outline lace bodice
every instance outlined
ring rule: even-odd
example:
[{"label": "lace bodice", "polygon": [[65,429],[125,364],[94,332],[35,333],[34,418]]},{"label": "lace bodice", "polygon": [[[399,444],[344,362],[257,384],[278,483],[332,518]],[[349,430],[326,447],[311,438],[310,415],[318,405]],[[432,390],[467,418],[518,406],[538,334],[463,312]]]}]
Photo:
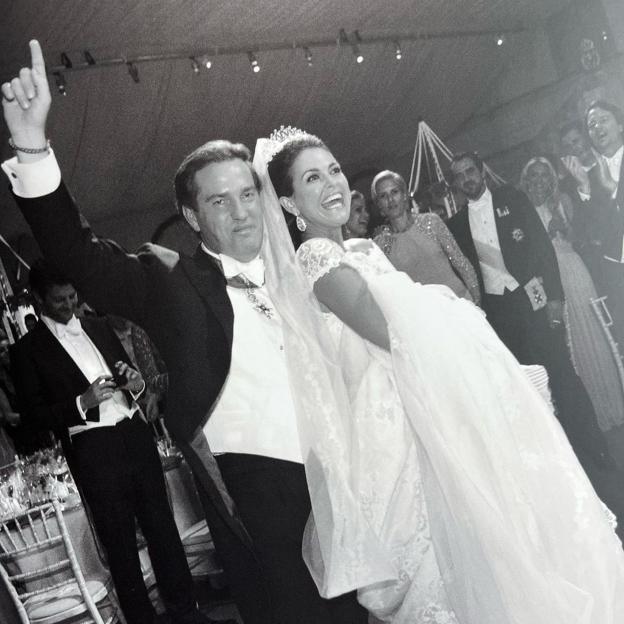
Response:
[{"label": "lace bodice", "polygon": [[304,273],[312,285],[319,279],[341,264],[345,264],[352,267],[365,279],[378,275],[396,271],[379,247],[372,241],[365,239],[350,239],[344,242],[344,248],[337,243],[328,239],[320,238],[315,238],[302,243],[297,252],[297,257]]}]

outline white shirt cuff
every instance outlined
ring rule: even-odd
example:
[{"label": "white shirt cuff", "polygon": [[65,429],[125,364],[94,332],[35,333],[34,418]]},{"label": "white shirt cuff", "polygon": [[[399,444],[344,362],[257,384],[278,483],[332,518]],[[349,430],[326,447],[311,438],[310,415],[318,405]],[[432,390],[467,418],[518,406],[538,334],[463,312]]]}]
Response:
[{"label": "white shirt cuff", "polygon": [[11,183],[13,191],[17,196],[25,198],[35,198],[50,194],[59,187],[61,180],[61,172],[53,151],[50,147],[49,154],[44,158],[32,163],[20,163],[16,156],[4,162],[1,166]]},{"label": "white shirt cuff", "polygon": [[81,395],[76,396],[76,406],[79,413],[83,420],[84,421],[86,422],[86,414],[83,410],[81,406],[80,399]]},{"label": "white shirt cuff", "polygon": [[582,191],[580,187],[577,187],[577,191],[582,201],[588,201],[591,199],[591,195]]}]

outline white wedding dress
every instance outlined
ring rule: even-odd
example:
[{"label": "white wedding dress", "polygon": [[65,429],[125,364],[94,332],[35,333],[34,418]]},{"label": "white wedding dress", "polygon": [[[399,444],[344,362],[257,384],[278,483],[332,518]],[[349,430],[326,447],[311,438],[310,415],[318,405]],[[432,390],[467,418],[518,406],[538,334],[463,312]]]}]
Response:
[{"label": "white wedding dress", "polygon": [[352,486],[373,529],[391,554],[399,578],[358,589],[359,600],[376,618],[396,624],[617,624],[624,622],[624,554],[606,510],[591,487],[548,403],[540,395],[509,351],[502,344],[478,308],[443,286],[417,284],[395,270],[378,247],[369,241],[349,240],[344,249],[328,239],[311,239],[298,248],[297,259],[311,284],[340,264],[350,266],[362,276],[387,320],[392,347],[391,355],[359,337],[329,312],[325,317],[338,346],[345,379],[353,407]]}]

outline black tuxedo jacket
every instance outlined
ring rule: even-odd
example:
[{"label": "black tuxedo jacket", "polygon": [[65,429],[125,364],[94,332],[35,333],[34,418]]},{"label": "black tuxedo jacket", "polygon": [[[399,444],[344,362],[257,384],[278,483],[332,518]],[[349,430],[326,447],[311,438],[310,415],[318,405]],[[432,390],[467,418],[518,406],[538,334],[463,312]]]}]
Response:
[{"label": "black tuxedo jacket", "polygon": [[598,180],[598,166],[594,167],[589,173],[591,192],[591,196],[589,201],[590,211],[597,223],[598,235],[602,244],[602,254],[619,261],[622,254],[622,242],[624,235],[624,158],[621,167],[618,187],[615,198],[611,197]]},{"label": "black tuxedo jacket", "polygon": [[[544,289],[549,300],[563,300],[563,293],[557,261],[552,243],[538,215],[525,194],[509,185],[504,185],[491,190],[494,209],[494,216],[501,250],[506,267],[510,274],[523,286],[534,277],[542,278]],[[460,247],[477,272],[482,296],[485,294],[478,256],[470,228],[468,208],[464,207],[446,223]]]},{"label": "black tuxedo jacket", "polygon": [[[76,405],[76,398],[88,388],[89,382],[75,362],[45,324],[40,320],[35,327],[14,345],[10,348],[11,367],[22,414],[29,429],[50,429],[61,440],[66,455],[71,463],[72,449],[67,429],[84,423]],[[82,327],[101,354],[112,371],[116,361],[130,362],[119,340],[105,318],[82,319]],[[86,411],[86,418],[90,421],[99,421],[99,406]],[[129,392],[123,391],[130,404],[133,399]]]},{"label": "black tuxedo jacket", "polygon": [[198,248],[194,257],[182,256],[171,250],[152,244],[145,245],[135,254],[128,254],[114,242],[98,238],[82,222],[73,198],[63,183],[50,195],[32,199],[15,197],[46,259],[71,278],[79,290],[96,309],[128,318],[144,328],[165,360],[169,376],[166,424],[218,512],[234,532],[250,547],[250,539],[235,512],[215,460],[210,451],[202,429],[222,389],[230,368],[233,333],[233,312],[222,273],[210,257]]}]

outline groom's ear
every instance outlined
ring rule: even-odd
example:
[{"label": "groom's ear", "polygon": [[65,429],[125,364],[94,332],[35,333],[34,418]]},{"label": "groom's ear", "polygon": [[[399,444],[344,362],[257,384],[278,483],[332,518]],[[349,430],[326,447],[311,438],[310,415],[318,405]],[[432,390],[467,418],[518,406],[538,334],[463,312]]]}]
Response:
[{"label": "groom's ear", "polygon": [[280,204],[283,209],[291,214],[297,216],[298,212],[296,206],[294,202],[291,198],[284,196],[279,198]]}]

